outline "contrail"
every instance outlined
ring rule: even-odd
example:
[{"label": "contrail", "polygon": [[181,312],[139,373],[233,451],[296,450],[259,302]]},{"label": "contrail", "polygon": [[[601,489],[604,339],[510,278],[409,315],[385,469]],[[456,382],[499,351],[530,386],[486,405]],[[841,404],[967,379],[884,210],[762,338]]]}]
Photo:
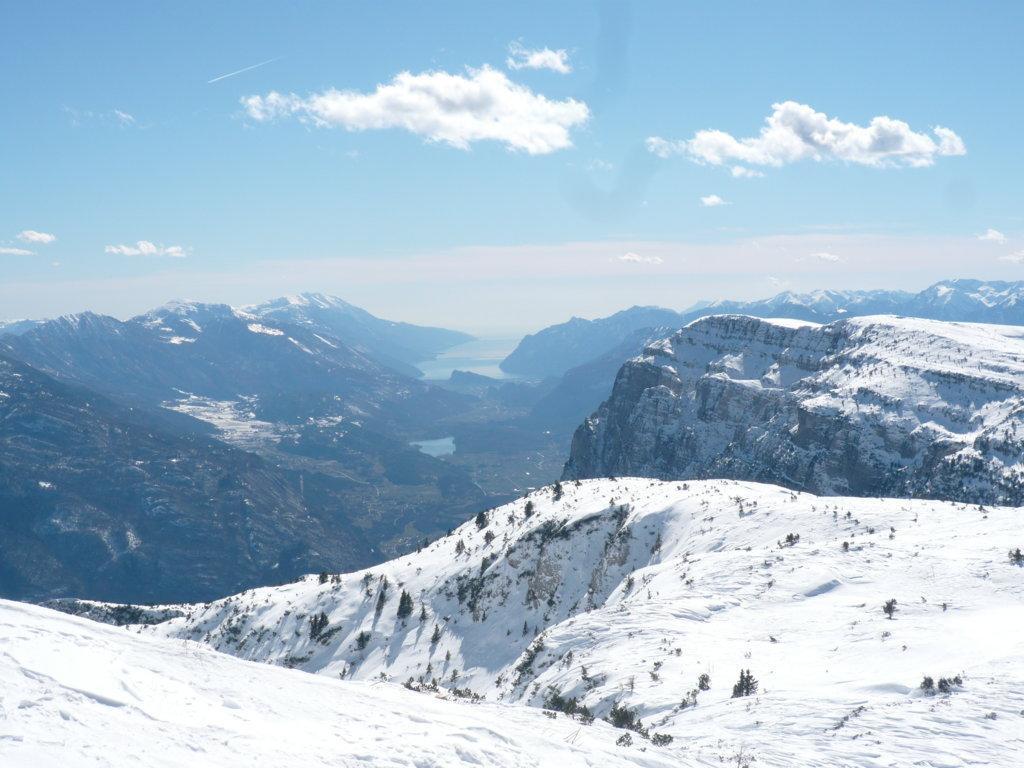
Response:
[{"label": "contrail", "polygon": [[211,84],[230,77],[261,67],[279,60],[284,56],[280,56],[269,60],[249,66],[239,70],[218,76],[206,82]]}]

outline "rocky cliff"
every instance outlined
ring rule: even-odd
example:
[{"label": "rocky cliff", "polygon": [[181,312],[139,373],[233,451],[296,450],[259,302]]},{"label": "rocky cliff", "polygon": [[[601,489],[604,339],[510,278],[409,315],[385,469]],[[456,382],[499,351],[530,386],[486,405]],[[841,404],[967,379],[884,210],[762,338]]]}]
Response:
[{"label": "rocky cliff", "polygon": [[980,503],[1024,504],[1024,430],[1024,332],[1020,328],[877,316],[839,321],[826,325],[726,315],[700,319],[647,349],[620,369],[610,398],[575,432],[565,478],[634,475],[670,479],[724,477],[763,481],[823,494],[878,495],[941,498]]}]

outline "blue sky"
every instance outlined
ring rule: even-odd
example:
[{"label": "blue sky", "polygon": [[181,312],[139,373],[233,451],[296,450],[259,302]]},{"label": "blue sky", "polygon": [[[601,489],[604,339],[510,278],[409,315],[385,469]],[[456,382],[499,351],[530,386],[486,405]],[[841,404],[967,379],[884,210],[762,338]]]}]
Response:
[{"label": "blue sky", "polygon": [[[1024,8],[1018,3],[422,3],[52,3],[6,3],[0,14],[0,96],[6,112],[0,126],[0,316],[43,316],[89,308],[124,316],[177,297],[245,303],[300,290],[330,291],[384,316],[483,331],[530,330],[575,314],[596,317],[635,303],[684,307],[701,298],[748,298],[788,289],[894,287],[917,288],[946,277],[1024,278],[1020,75]],[[773,114],[775,131],[761,134]]]}]

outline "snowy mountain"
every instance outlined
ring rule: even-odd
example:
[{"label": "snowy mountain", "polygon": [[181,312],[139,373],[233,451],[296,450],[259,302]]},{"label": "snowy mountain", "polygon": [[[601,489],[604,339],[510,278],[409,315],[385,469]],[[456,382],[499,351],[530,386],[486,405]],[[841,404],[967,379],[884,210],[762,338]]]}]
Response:
[{"label": "snowy mountain", "polygon": [[1024,281],[985,281],[966,279],[953,279],[939,282],[917,293],[887,290],[854,291],[824,290],[802,293],[784,292],[766,300],[749,302],[721,301],[713,302],[694,313],[688,313],[687,320],[712,314],[746,314],[761,317],[785,317],[822,322],[828,322],[842,317],[891,314],[950,321],[1024,325]]},{"label": "snowy mountain", "polygon": [[[69,568],[41,570],[43,587],[10,585],[4,596],[135,595],[135,599],[200,599],[252,584],[290,578],[313,563],[356,566],[404,550],[425,536],[437,536],[498,499],[479,488],[468,470],[425,454],[409,444],[442,417],[460,415],[472,399],[395,372],[337,340],[309,328],[266,319],[225,306],[178,302],[125,322],[91,313],[57,318],[19,336],[0,338],[0,352],[33,367],[43,378],[90,389],[79,399],[118,403],[144,423],[172,424],[180,440],[203,446],[198,466],[214,451],[236,469],[205,472],[183,458],[192,475],[174,469],[175,443],[159,437],[162,446],[151,459],[161,468],[157,481],[131,469],[137,444],[109,438],[103,426],[87,421],[82,435],[75,432],[72,418],[43,421],[54,401],[42,388],[20,403],[23,419],[0,423],[0,436],[19,472],[6,474],[12,494],[0,514],[5,520],[46,520],[53,507],[91,533],[60,562]],[[220,532],[204,540],[228,557],[239,548],[237,568],[229,560],[203,565],[185,545],[183,559],[174,568],[157,556],[159,544],[169,540],[161,523],[202,534],[208,528],[171,522],[192,517],[214,521]],[[112,559],[124,566],[135,561],[121,555],[120,543],[99,544],[98,531],[132,529],[141,519],[156,526],[147,544],[147,564],[139,578],[93,565]],[[64,470],[59,490],[43,497],[19,490],[29,477],[51,482],[49,466]],[[130,469],[127,480],[111,488],[105,466]],[[250,466],[273,476],[264,485],[246,476]],[[45,451],[24,450],[35,440],[44,440]],[[0,561],[0,573],[18,558]],[[278,508],[277,522],[263,519]]]},{"label": "snowy mountain", "polygon": [[394,368],[408,375],[419,375],[413,364],[430,359],[449,348],[474,339],[469,334],[440,328],[421,326],[381,319],[336,297],[317,293],[304,293],[297,296],[284,297],[244,308],[246,312],[271,321],[295,324],[339,340],[383,364]]},{"label": "snowy mountain", "polygon": [[7,335],[18,335],[26,332],[38,326],[42,321],[31,320],[27,319],[21,319],[17,320],[0,320],[0,336]]},{"label": "snowy mountain", "polygon": [[954,323],[894,317],[865,317],[823,325],[717,314],[694,322],[622,366],[609,399],[576,431],[565,477],[639,475],[667,478],[726,477],[764,481],[825,494],[912,496],[990,503],[1024,504],[1024,331],[1021,327]]},{"label": "snowy mountain", "polygon": [[677,749],[624,749],[614,744],[621,732],[601,722],[587,728],[568,718],[549,719],[539,711],[491,703],[472,704],[438,699],[393,686],[330,679],[230,658],[197,644],[152,639],[33,606],[0,600],[0,764],[8,768],[81,768],[100,765],[112,768],[298,766],[309,768],[447,768],[451,766],[488,766],[512,768],[535,765],[557,765],[569,768],[667,768],[680,765]]},{"label": "snowy mountain", "polygon": [[396,410],[415,414],[424,403],[410,406],[408,400],[427,397],[433,408],[454,407],[458,400],[451,395],[397,373],[338,340],[301,325],[273,322],[225,305],[176,302],[127,321],[89,313],[58,318],[17,337],[4,339],[11,354],[54,376],[73,380],[101,391],[153,405],[194,396],[219,401],[256,398],[255,410],[266,415],[287,411],[310,397],[343,396],[347,411],[363,419],[390,418]]},{"label": "snowy mountain", "polygon": [[[685,482],[624,479],[565,482],[493,510],[414,554],[357,573],[314,575],[291,585],[253,590],[205,605],[177,606],[183,615],[136,631],[169,638],[201,641],[229,654],[347,680],[386,681],[441,695],[555,709],[586,722],[588,715],[634,729],[632,750],[672,735],[675,764],[716,765],[745,754],[759,765],[861,765],[874,754],[890,765],[919,765],[922,758],[1003,765],[1023,745],[1019,721],[1024,695],[1018,684],[1024,641],[1012,628],[1024,621],[1024,571],[1006,553],[1020,544],[1021,510],[932,501],[817,497],[772,486],[722,480]],[[926,675],[944,691],[921,690]],[[893,598],[895,611],[889,619],[882,606]]]},{"label": "snowy mountain", "polygon": [[745,301],[726,300],[704,303],[681,312],[653,307],[637,307],[597,320],[573,319],[526,337],[501,366],[505,371],[539,378],[558,375],[610,352],[639,329],[667,325],[676,329],[696,319],[716,314],[741,314],[764,318],[781,317],[825,323],[847,317],[888,314],[952,321],[1024,325],[1024,281],[1009,282],[958,279],[939,282],[918,293],[888,290],[823,290],[804,293],[784,292],[765,300]]},{"label": "snowy mountain", "polygon": [[324,473],[291,471],[191,430],[185,417],[172,413],[153,413],[120,405],[95,392],[58,381],[23,364],[0,356],[0,596],[36,600],[61,595],[87,595],[101,599],[133,601],[204,599],[256,584],[285,579],[335,563],[365,564],[373,561],[365,530],[357,521],[358,507],[343,504],[352,484]]}]

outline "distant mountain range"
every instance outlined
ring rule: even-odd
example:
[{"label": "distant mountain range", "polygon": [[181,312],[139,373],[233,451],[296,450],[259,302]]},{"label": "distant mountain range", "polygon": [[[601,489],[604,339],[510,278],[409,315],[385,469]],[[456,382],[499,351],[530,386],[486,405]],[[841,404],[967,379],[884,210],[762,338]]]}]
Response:
[{"label": "distant mountain range", "polygon": [[126,321],[88,312],[54,319],[16,336],[0,337],[0,349],[5,347],[10,355],[52,375],[77,382],[113,396],[156,407],[196,397],[234,403],[244,398],[256,418],[271,420],[303,419],[308,416],[346,418],[362,423],[419,421],[424,412],[457,408],[460,398],[398,372],[342,341],[322,327],[280,313],[273,319],[224,305],[176,302]]},{"label": "distant mountain range", "polygon": [[682,312],[654,307],[634,307],[595,321],[575,318],[525,337],[501,365],[502,370],[522,376],[540,379],[562,375],[572,368],[590,362],[611,351],[641,329],[662,326],[677,329],[698,318],[716,314],[743,314],[758,317],[778,317],[827,322],[845,317],[884,314],[900,315],[952,321],[1024,325],[1024,281],[1009,282],[958,279],[939,282],[918,293],[888,290],[850,291],[823,290],[804,294],[785,292],[768,299],[752,301],[720,301],[705,303]]},{"label": "distant mountain range", "polygon": [[419,376],[420,372],[414,367],[416,363],[431,359],[451,347],[473,340],[472,336],[462,332],[381,319],[360,308],[335,297],[317,293],[304,293],[299,295],[281,298],[243,308],[245,312],[267,320],[296,325],[341,341],[374,360],[408,375]]},{"label": "distant mountain range", "polygon": [[721,477],[768,482],[820,494],[938,498],[972,503],[1022,505],[1024,497],[1024,328],[879,316],[856,318],[820,325],[797,320],[759,319],[744,315],[716,315],[695,321],[626,362],[618,373],[611,395],[576,432],[564,477],[642,476],[675,479]]},{"label": "distant mountain range", "polygon": [[[0,596],[38,598],[72,595],[135,600],[194,600],[323,567],[349,568],[407,552],[478,512],[558,477],[568,453],[567,477],[621,475],[753,478],[828,493],[918,495],[1017,503],[1015,392],[992,383],[1016,341],[996,329],[935,345],[945,331],[895,328],[867,352],[850,324],[844,347],[789,359],[807,335],[833,338],[840,331],[797,331],[733,320],[718,339],[699,329],[718,327],[710,319],[685,328],[689,316],[734,310],[819,320],[899,307],[922,314],[1015,320],[1024,284],[947,281],[916,295],[888,291],[784,294],[765,302],[713,304],[683,312],[639,307],[599,321],[575,320],[523,340],[520,359],[543,380],[498,381],[460,372],[444,383],[418,379],[414,363],[466,339],[466,334],[385,321],[332,297],[311,293],[244,308],[179,301],[125,321],[90,313],[7,326],[0,347],[8,371],[0,399],[0,440],[6,463],[0,470],[0,528],[14,544],[0,554]],[[172,550],[178,524],[200,535],[238,567],[211,565],[214,550]],[[677,362],[627,362],[683,328]],[[426,455],[412,442],[444,438],[456,453],[442,458]],[[908,389],[895,397],[875,380],[878,371]],[[815,404],[827,395],[839,403],[839,414],[825,418]],[[743,380],[755,348],[762,349],[763,369]],[[766,346],[764,326],[795,337]],[[843,353],[845,384],[826,360]],[[911,354],[933,354],[945,362],[935,370]],[[181,558],[172,570],[156,553],[166,549]],[[931,412],[906,406],[915,397],[936,405]],[[578,430],[570,452],[572,430],[597,410],[597,417]],[[547,354],[557,359],[556,374],[546,375]],[[844,414],[850,402],[862,409],[855,420]],[[890,346],[907,358],[906,366],[889,356]],[[985,407],[965,400],[977,388]],[[772,361],[778,362],[780,385],[773,385]],[[675,379],[660,367],[675,365]],[[700,348],[700,361],[684,353]]]},{"label": "distant mountain range", "polygon": [[[47,556],[23,562],[14,550],[0,558],[0,594],[15,597],[134,594],[137,599],[159,600],[216,595],[226,590],[287,577],[297,569],[370,561],[444,531],[495,499],[479,487],[466,469],[424,454],[408,443],[444,418],[462,415],[477,399],[407,376],[381,360],[417,359],[465,339],[465,334],[383,321],[338,300],[312,295],[241,310],[224,305],[176,302],[126,321],[87,312],[46,321],[0,337],[0,352],[8,364],[8,398],[0,398],[0,439],[9,453],[0,478],[0,529],[13,526]],[[376,345],[372,356],[344,342],[335,332]],[[83,529],[78,539],[54,532]]]}]

